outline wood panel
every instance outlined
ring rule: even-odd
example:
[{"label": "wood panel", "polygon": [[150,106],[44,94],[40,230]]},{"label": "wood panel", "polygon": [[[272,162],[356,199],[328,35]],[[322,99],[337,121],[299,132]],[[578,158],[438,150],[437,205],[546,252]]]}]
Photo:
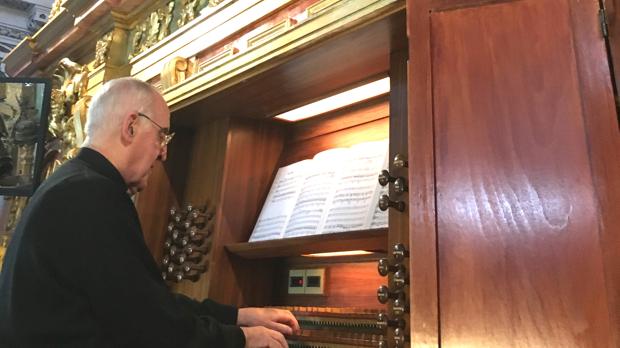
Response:
[{"label": "wood panel", "polygon": [[[223,177],[223,171],[227,142],[227,137],[230,127],[230,121],[224,117],[195,125],[191,146],[186,149],[186,156],[189,156],[189,165],[185,171],[186,184],[183,188],[183,195],[179,203],[183,205],[189,203],[195,206],[207,206],[209,210],[220,210],[220,193]],[[208,291],[214,268],[212,252],[204,258],[210,262],[208,272],[196,283],[185,281],[177,284],[173,284],[172,289],[199,300],[208,297]],[[212,250],[217,249],[217,245],[213,240],[219,232],[217,225],[219,216],[216,212],[215,221],[216,225],[212,236]],[[186,117],[184,113],[179,113],[178,118]]]},{"label": "wood panel", "polygon": [[578,72],[573,29],[585,24],[570,21],[573,10],[568,1],[545,2],[529,0],[431,13],[432,83],[435,126],[441,337],[441,346],[580,347],[617,347],[613,332],[619,327],[610,319],[601,246],[599,216],[590,164],[584,119],[587,115],[582,106],[588,102],[580,93],[580,77]]},{"label": "wood panel", "polygon": [[287,149],[280,161],[280,167],[303,160],[311,158],[318,153],[331,148],[342,147],[348,147],[360,143],[369,141],[382,140],[389,137],[389,116],[338,131],[318,136],[302,141],[288,144]]},{"label": "wood panel", "polygon": [[[408,183],[408,168],[397,168],[393,166],[393,159],[398,153],[408,158],[407,140],[408,142],[407,115],[407,63],[408,53],[406,49],[392,52],[390,59],[390,91],[390,137],[389,164],[387,168],[392,176],[405,178]],[[394,209],[389,209],[389,225],[388,250],[391,251],[393,246],[398,243],[402,243],[407,246],[409,245],[409,204],[406,203],[405,211],[401,212]],[[408,193],[398,193],[394,191],[394,185],[390,184],[389,194],[392,201],[404,201],[408,203]]]},{"label": "wood panel", "polygon": [[362,102],[331,112],[318,116],[292,123],[287,125],[287,146],[293,143],[353,127],[389,116],[389,107],[388,94]]},{"label": "wood panel", "polygon": [[[620,346],[620,232],[620,162],[620,130],[617,111],[610,81],[610,71],[605,50],[605,44],[597,23],[598,4],[594,1],[584,1],[582,2],[573,2],[572,20],[575,30],[574,34],[577,62],[577,68],[581,85],[582,108],[584,115],[584,124],[588,143],[589,157],[600,217],[599,228],[603,253],[610,313],[614,336],[612,342]],[[616,50],[620,44],[620,38],[617,34],[609,39]],[[617,64],[616,77],[620,68]],[[614,24],[618,34],[618,24]]]},{"label": "wood panel", "polygon": [[611,59],[613,78],[616,88],[615,94],[618,95],[617,88],[620,82],[620,60],[620,0],[602,0],[605,6],[609,27],[608,25],[609,37],[608,41],[609,43],[609,51]]},{"label": "wood panel", "polygon": [[250,235],[277,169],[277,164],[283,148],[284,140],[283,128],[275,124],[257,120],[241,119],[230,119],[231,126],[226,139],[226,151],[222,176],[222,185],[219,192],[220,204],[216,218],[216,233],[211,264],[212,273],[211,278],[213,282],[217,281],[217,286],[212,286],[209,292],[209,297],[224,303],[239,305],[264,305],[270,302],[273,288],[271,288],[273,268],[269,261],[258,263],[227,254],[223,246],[228,244],[247,241]]},{"label": "wood panel", "polygon": [[146,244],[158,264],[163,256],[163,249],[168,221],[168,209],[184,201],[185,176],[190,165],[189,156],[189,151],[193,137],[191,130],[183,129],[176,129],[175,137],[168,147],[168,159],[164,163],[156,162],[149,180],[148,185],[144,191],[139,193],[135,198],[136,206],[141,223]]},{"label": "wood panel", "polygon": [[[377,259],[372,261],[339,263],[333,261],[321,263],[297,263],[291,264],[283,263],[278,272],[275,288],[277,294],[273,305],[312,306],[343,307],[352,307],[374,309],[384,309],[386,306],[377,301],[377,289],[385,281],[377,272]],[[287,286],[288,272],[291,268],[296,269],[325,268],[325,295],[297,295],[287,294]]]},{"label": "wood panel", "polygon": [[408,142],[409,164],[409,207],[410,293],[410,327],[411,347],[439,347],[439,320],[438,297],[436,234],[434,160],[434,149],[432,108],[430,45],[430,25],[429,12],[431,8],[431,0],[407,0],[407,25],[409,37],[408,102]]}]

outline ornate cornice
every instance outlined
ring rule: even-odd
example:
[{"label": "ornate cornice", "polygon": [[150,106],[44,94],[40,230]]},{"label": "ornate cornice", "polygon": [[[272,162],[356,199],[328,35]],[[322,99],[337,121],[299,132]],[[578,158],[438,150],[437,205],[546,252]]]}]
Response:
[{"label": "ornate cornice", "polygon": [[84,44],[90,44],[94,46],[94,42],[84,41],[84,38],[95,33],[104,33],[112,28],[112,22],[110,14],[111,10],[118,8],[128,10],[140,5],[143,1],[131,0],[67,0],[62,3],[60,11],[36,33],[32,37],[30,41],[22,40],[13,51],[4,58],[7,73],[13,76],[26,76],[39,73],[47,69],[71,51]]}]

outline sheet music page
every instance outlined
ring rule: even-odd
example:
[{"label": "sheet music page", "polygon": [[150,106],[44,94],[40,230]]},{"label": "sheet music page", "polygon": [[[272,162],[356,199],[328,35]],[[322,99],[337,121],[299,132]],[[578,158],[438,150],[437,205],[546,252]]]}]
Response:
[{"label": "sheet music page", "polygon": [[324,213],[327,207],[328,200],[336,185],[336,178],[341,162],[348,157],[350,150],[346,148],[336,148],[321,152],[313,158],[313,165],[308,170],[308,174],[305,179],[298,199],[284,234],[284,238],[303,236],[317,234],[319,225],[323,219]]},{"label": "sheet music page", "polygon": [[264,240],[277,239],[282,238],[286,227],[296,203],[309,167],[312,167],[312,160],[305,160],[280,168],[278,171],[250,238],[249,242]]},{"label": "sheet music page", "polygon": [[350,148],[350,154],[343,163],[336,179],[337,184],[330,199],[331,203],[326,213],[320,229],[322,234],[365,229],[369,229],[374,209],[373,204],[375,204],[379,186],[377,178],[385,162],[389,147],[388,139],[381,141],[361,143]]}]

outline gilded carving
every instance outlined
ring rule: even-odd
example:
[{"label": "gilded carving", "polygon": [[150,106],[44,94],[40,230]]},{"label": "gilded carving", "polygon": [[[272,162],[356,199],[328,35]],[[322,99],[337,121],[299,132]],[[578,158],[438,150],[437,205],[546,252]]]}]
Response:
[{"label": "gilded carving", "polygon": [[60,62],[53,75],[53,87],[51,97],[51,116],[48,128],[50,138],[47,143],[46,148],[44,176],[48,175],[60,164],[74,156],[77,148],[83,140],[82,134],[86,109],[89,98],[87,94],[89,70],[86,66],[82,66],[64,57]]},{"label": "gilded carving", "polygon": [[182,0],[182,6],[179,18],[178,17],[177,23],[178,27],[181,27],[195,18],[196,14],[196,10],[197,0]]},{"label": "gilded carving", "polygon": [[145,49],[147,49],[155,44],[158,40],[158,36],[160,25],[161,20],[157,11],[153,11],[149,16],[148,21],[148,27],[146,39],[145,44]]},{"label": "gilded carving", "polygon": [[193,74],[196,70],[196,63],[195,58],[189,59],[184,58],[180,57],[176,57],[165,64],[160,76],[161,78],[162,86],[164,90],[178,83],[183,81]]},{"label": "gilded carving", "polygon": [[62,4],[64,0],[54,0],[53,4],[52,4],[49,16],[49,19],[51,19],[54,17],[60,12],[61,8],[61,4]]},{"label": "gilded carving", "polygon": [[5,197],[5,201],[6,199],[10,205],[10,208],[7,223],[5,230],[8,234],[11,234],[15,228],[20,216],[28,201],[29,197],[17,196],[12,197]]},{"label": "gilded carving", "polygon": [[158,15],[161,21],[161,25],[159,31],[158,38],[158,42],[164,38],[169,35],[170,31],[170,25],[172,20],[175,3],[174,1],[169,1],[165,7],[158,10]]},{"label": "gilded carving", "polygon": [[93,66],[96,68],[101,65],[106,61],[110,46],[112,39],[112,32],[110,32],[105,35],[99,40],[97,41],[96,46],[95,58]]},{"label": "gilded carving", "polygon": [[219,5],[221,3],[225,1],[226,0],[209,0],[208,5],[210,7],[215,7]]},{"label": "gilded carving", "polygon": [[147,23],[142,21],[136,28],[133,35],[130,49],[131,53],[129,58],[131,59],[141,53],[145,45],[144,44],[146,41],[145,35],[147,28]]}]

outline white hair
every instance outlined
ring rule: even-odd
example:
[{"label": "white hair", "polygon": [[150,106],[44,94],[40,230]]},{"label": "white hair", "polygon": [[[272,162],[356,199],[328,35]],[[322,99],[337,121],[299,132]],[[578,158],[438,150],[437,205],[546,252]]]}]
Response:
[{"label": "white hair", "polygon": [[130,77],[125,77],[111,80],[106,83],[96,92],[91,101],[87,114],[87,119],[85,127],[85,132],[91,142],[100,137],[119,131],[123,118],[128,112],[136,111],[143,111],[151,106],[153,100],[159,93],[154,87],[143,81]]}]

